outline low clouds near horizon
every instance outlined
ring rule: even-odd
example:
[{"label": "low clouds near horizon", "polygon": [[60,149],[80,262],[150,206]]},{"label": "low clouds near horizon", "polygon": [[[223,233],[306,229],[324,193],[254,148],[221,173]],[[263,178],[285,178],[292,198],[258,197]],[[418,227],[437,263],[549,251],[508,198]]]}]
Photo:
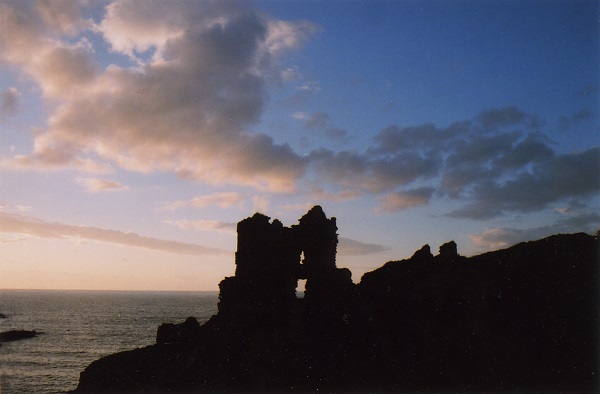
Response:
[{"label": "low clouds near horizon", "polygon": [[501,227],[494,227],[488,228],[479,234],[471,234],[469,237],[476,247],[481,251],[485,251],[505,248],[513,245],[519,242],[539,239],[548,236],[555,234],[564,233],[585,232],[589,234],[594,234],[600,231],[600,215],[594,212],[580,214],[559,220],[551,224],[542,226],[524,229]]},{"label": "low clouds near horizon", "polygon": [[[61,223],[49,222],[31,217],[18,213],[0,212],[0,234],[11,234],[28,237],[62,239],[82,239],[110,243],[123,246],[142,248],[170,253],[201,256],[227,254],[232,253],[221,249],[186,243],[149,237],[133,233],[87,226],[75,226]],[[14,238],[8,238],[0,242],[13,242]]]}]

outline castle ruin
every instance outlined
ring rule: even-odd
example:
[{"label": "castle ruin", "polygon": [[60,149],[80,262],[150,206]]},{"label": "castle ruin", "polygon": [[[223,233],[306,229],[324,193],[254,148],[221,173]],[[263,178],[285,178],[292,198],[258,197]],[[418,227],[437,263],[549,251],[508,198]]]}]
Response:
[{"label": "castle ruin", "polygon": [[353,289],[350,270],[336,268],[336,254],[338,241],[336,219],[327,217],[320,206],[315,206],[302,217],[297,225],[286,227],[277,219],[271,222],[269,217],[259,213],[241,221],[237,224],[238,243],[235,258],[236,267],[235,276],[226,278],[220,283],[219,312],[227,313],[229,309],[242,305],[247,309],[284,306],[297,302],[296,291],[299,279],[306,279],[305,301],[315,303],[325,302]]}]

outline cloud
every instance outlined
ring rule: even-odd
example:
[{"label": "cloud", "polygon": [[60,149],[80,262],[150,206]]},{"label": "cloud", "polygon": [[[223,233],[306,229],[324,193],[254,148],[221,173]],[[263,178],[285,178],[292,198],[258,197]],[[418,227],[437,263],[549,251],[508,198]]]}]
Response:
[{"label": "cloud", "polygon": [[[335,192],[331,192],[317,187],[314,187],[309,191],[309,195],[313,201],[327,201],[342,202],[346,201],[353,200],[360,198],[362,193],[356,190],[339,190]],[[309,208],[310,208],[316,204],[312,204]]]},{"label": "cloud", "polygon": [[486,219],[509,212],[533,212],[542,210],[553,203],[564,199],[597,195],[600,190],[600,180],[598,173],[600,162],[600,147],[594,147],[583,151],[570,154],[557,154],[548,159],[532,165],[531,171],[520,172],[512,178],[503,182],[493,179],[478,179],[472,190],[472,202],[460,209],[450,213],[449,216],[461,218]]},{"label": "cloud", "polygon": [[473,128],[473,121],[469,120],[456,122],[445,128],[440,128],[432,124],[428,123],[421,125],[402,127],[394,125],[385,128],[375,135],[373,139],[376,144],[370,148],[369,154],[381,154],[385,155],[398,154],[405,151],[418,150],[434,150],[440,152],[452,149],[453,145],[472,133]]},{"label": "cloud", "polygon": [[573,126],[578,124],[586,120],[594,117],[595,113],[588,109],[584,109],[569,116],[561,116],[559,119],[559,128],[561,131],[565,131],[569,129]]},{"label": "cloud", "polygon": [[427,205],[433,194],[435,189],[431,187],[423,187],[404,191],[395,192],[387,194],[381,199],[380,204],[377,209],[380,212],[396,212],[398,211],[416,207],[422,205]]},{"label": "cloud", "polygon": [[40,0],[35,3],[37,11],[45,23],[50,27],[56,31],[71,35],[82,29],[91,25],[91,20],[85,20],[81,14],[80,6],[77,2],[70,0]]},{"label": "cloud", "polygon": [[311,115],[307,120],[306,118],[306,126],[310,128],[322,128],[327,126],[331,121],[331,119],[328,113],[324,112],[316,112]]},{"label": "cloud", "polygon": [[508,247],[517,243],[542,238],[553,234],[581,232],[594,233],[600,228],[600,216],[596,213],[585,213],[565,219],[559,220],[549,225],[526,229],[507,228],[497,227],[487,228],[482,234],[471,234],[469,237],[476,247],[483,251],[491,250]]},{"label": "cloud", "polygon": [[316,93],[320,92],[321,89],[320,84],[318,81],[305,81],[297,87],[298,90],[305,93]]},{"label": "cloud", "polygon": [[281,71],[281,75],[280,76],[282,80],[287,82],[294,81],[300,79],[300,76],[297,70],[297,69],[289,67]]},{"label": "cloud", "polygon": [[325,112],[316,112],[312,114],[307,114],[307,113],[298,111],[293,113],[290,115],[293,119],[302,120],[306,128],[309,129],[319,131],[326,137],[339,143],[347,142],[350,138],[348,131],[335,126],[329,114]]},{"label": "cloud", "polygon": [[[77,169],[81,171],[93,174],[108,174],[114,172],[114,168],[110,164],[97,161],[93,159],[76,156],[74,152],[61,146],[49,146],[48,149],[38,150],[38,155],[16,155],[11,158],[0,158],[0,168],[8,170],[27,170],[43,172],[50,171],[60,171],[66,169]],[[35,143],[34,148],[39,145]]]},{"label": "cloud", "polygon": [[430,152],[409,151],[391,155],[383,156],[368,154],[362,154],[355,151],[344,151],[336,152],[324,149],[311,152],[309,158],[317,173],[328,182],[346,189],[357,189],[374,193],[380,193],[390,191],[400,186],[406,185],[419,179],[428,179],[437,175],[442,161]]},{"label": "cloud", "polygon": [[0,233],[17,234],[40,238],[65,239],[84,239],[115,244],[123,246],[141,248],[177,254],[196,255],[200,256],[226,254],[230,252],[220,249],[193,244],[155,238],[139,235],[134,233],[84,226],[78,226],[49,222],[18,214],[0,212]]},{"label": "cloud", "polygon": [[[279,54],[302,44],[316,29],[307,22],[272,21],[258,15],[248,6],[226,2],[144,2],[143,8],[133,1],[117,1],[108,5],[106,14],[94,28],[116,52],[130,57],[136,64],[131,68],[115,65],[102,68],[94,61],[91,43],[82,38],[74,43],[27,5],[5,5],[2,45],[3,58],[37,81],[47,97],[60,103],[48,119],[48,128],[36,134],[33,151],[29,155],[13,158],[4,168],[71,168],[89,170],[81,165],[91,159],[107,166],[117,166],[131,171],[148,172],[157,170],[172,171],[186,178],[216,184],[247,184],[262,190],[289,191],[294,189],[296,180],[303,175],[307,163],[287,145],[275,143],[269,135],[247,132],[250,127],[258,122],[266,99],[266,77]],[[32,52],[41,54],[33,58],[28,55]],[[37,23],[25,22],[32,18]]]},{"label": "cloud", "polygon": [[[461,203],[461,207],[447,214],[451,217],[481,220],[515,212],[522,213],[539,211],[567,199],[591,197],[600,190],[598,171],[600,164],[600,154],[597,146],[580,152],[558,153],[551,147],[552,141],[538,131],[541,122],[537,116],[527,113],[515,107],[486,109],[471,120],[463,120],[444,128],[429,124],[407,127],[390,126],[384,129],[374,137],[375,144],[362,155],[354,155],[352,162],[356,169],[347,174],[336,172],[335,176],[339,182],[350,176],[357,185],[364,176],[372,185],[369,190],[387,193],[395,187],[405,187],[418,180],[426,182],[427,186],[435,188],[435,195],[449,197]],[[336,170],[335,155],[324,156],[331,173]],[[391,194],[386,196],[389,207],[394,200],[401,206],[402,199]],[[376,172],[374,166],[386,170]]]},{"label": "cloud", "polygon": [[509,106],[507,107],[490,109],[481,112],[477,118],[484,130],[493,130],[499,128],[517,125],[522,125],[535,126],[539,125],[540,121],[537,117],[526,113],[514,106]]},{"label": "cloud", "polygon": [[349,133],[347,130],[336,127],[330,127],[325,130],[325,136],[333,140],[341,141],[348,140],[350,137]]},{"label": "cloud", "polygon": [[529,134],[524,138],[522,132],[503,132],[505,133],[481,136],[476,135],[469,139],[457,141],[453,149],[447,158],[442,176],[441,191],[452,197],[459,197],[471,187],[479,182],[502,178],[515,172],[523,169],[532,164],[551,158],[555,154],[539,134]]},{"label": "cloud", "polygon": [[2,203],[4,204],[0,204],[0,212],[19,212],[21,213],[26,212],[30,212],[32,209],[32,207],[22,205],[18,204]]},{"label": "cloud", "polygon": [[91,57],[92,51],[89,41],[85,38],[73,39],[73,33],[90,24],[81,18],[79,11],[80,5],[75,2],[55,1],[41,2],[17,2],[0,4],[0,25],[4,27],[0,32],[0,60],[17,67],[38,82],[45,97],[55,99],[72,95],[76,89],[93,80],[98,70]]},{"label": "cloud", "polygon": [[299,111],[297,111],[290,115],[293,119],[302,120],[307,120],[309,117],[309,115],[303,112]]},{"label": "cloud", "polygon": [[567,206],[559,207],[555,208],[554,210],[559,213],[563,215],[575,213],[577,213],[588,208],[586,204],[585,204],[580,201],[574,199],[570,201],[568,201]]},{"label": "cloud", "polygon": [[18,112],[18,108],[20,93],[16,87],[10,87],[0,93],[0,120],[5,118],[14,116]]},{"label": "cloud", "polygon": [[94,178],[77,178],[76,181],[85,188],[88,192],[92,193],[114,191],[121,191],[128,190],[129,187],[120,183],[116,181],[106,179]]},{"label": "cloud", "polygon": [[264,44],[268,49],[269,52],[276,55],[289,49],[290,48],[299,48],[312,36],[322,30],[317,24],[305,20],[294,22],[279,20],[272,20],[267,23],[268,34]]},{"label": "cloud", "polygon": [[182,229],[191,229],[203,231],[214,231],[228,233],[236,233],[237,224],[211,220],[189,220],[183,219],[181,220],[166,220],[165,223],[173,225],[178,227]]},{"label": "cloud", "polygon": [[[310,22],[276,20],[254,10],[251,3],[212,1],[179,1],[175,2],[118,0],[106,4],[106,12],[96,21],[85,17],[89,4],[64,1],[1,3],[0,13],[0,60],[39,86],[49,112],[44,129],[33,131],[33,149],[26,154],[0,158],[0,167],[5,170],[31,170],[42,171],[72,169],[94,174],[107,174],[119,169],[144,173],[171,172],[187,180],[215,185],[244,185],[266,193],[296,193],[301,179],[324,190],[344,190],[364,195],[374,194],[387,201],[387,209],[416,206],[438,197],[453,199],[461,206],[449,216],[480,219],[511,213],[536,211],[570,198],[585,199],[598,191],[598,148],[582,152],[556,152],[538,130],[545,125],[537,116],[514,106],[492,108],[443,128],[429,123],[404,127],[391,125],[380,131],[364,151],[319,148],[303,155],[257,128],[268,101],[268,86],[274,74],[294,83],[298,94],[311,94],[321,89],[318,82],[303,79],[281,60],[285,54],[300,47],[320,29]],[[348,140],[348,132],[336,126],[327,111],[310,114],[297,112],[292,116],[336,142]],[[107,65],[97,62],[97,45],[108,46],[120,63]],[[435,193],[414,195],[417,182],[419,187],[435,189]],[[571,116],[570,121],[586,118],[585,112]],[[15,94],[7,91],[7,109]]]},{"label": "cloud", "polygon": [[164,209],[169,210],[174,210],[181,207],[190,206],[197,208],[204,208],[208,206],[217,206],[223,209],[230,208],[236,206],[240,208],[242,207],[247,199],[247,197],[239,193],[233,192],[222,192],[224,193],[219,193],[200,196],[190,200],[182,201],[177,201],[169,203],[164,206]]},{"label": "cloud", "polygon": [[372,244],[364,243],[348,238],[340,237],[338,245],[338,254],[341,256],[361,256],[380,253],[390,250],[388,247],[376,244]]},{"label": "cloud", "polygon": [[587,85],[575,94],[580,97],[585,97],[589,95],[593,95],[599,92],[600,92],[600,89],[598,85],[594,83],[592,83]]},{"label": "cloud", "polygon": [[256,195],[251,198],[252,206],[252,210],[256,212],[269,212],[270,198],[269,196],[261,195]]}]

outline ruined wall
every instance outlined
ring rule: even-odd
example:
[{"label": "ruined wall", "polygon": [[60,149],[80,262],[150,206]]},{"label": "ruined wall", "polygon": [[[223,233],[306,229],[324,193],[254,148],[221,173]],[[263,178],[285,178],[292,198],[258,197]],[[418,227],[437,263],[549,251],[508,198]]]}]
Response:
[{"label": "ruined wall", "polygon": [[336,219],[327,217],[320,206],[315,206],[299,220],[299,224],[287,228],[277,219],[271,222],[269,217],[258,213],[237,223],[238,241],[236,256],[236,271],[234,277],[225,278],[220,284],[220,298],[219,311],[224,310],[233,305],[242,305],[246,308],[280,305],[292,302],[296,299],[295,290],[299,279],[306,279],[306,300],[321,300],[331,296],[331,291],[352,285],[350,271],[336,269],[336,254],[338,241]]},{"label": "ruined wall", "polygon": [[227,278],[220,283],[220,300],[219,309],[227,308],[227,305],[241,304],[245,307],[265,307],[292,302],[296,299],[295,291],[297,284],[301,252],[291,229],[283,226],[281,222],[277,220],[271,222],[269,217],[258,213],[253,216],[243,220],[237,224],[238,242],[236,257],[236,267],[235,276]]}]

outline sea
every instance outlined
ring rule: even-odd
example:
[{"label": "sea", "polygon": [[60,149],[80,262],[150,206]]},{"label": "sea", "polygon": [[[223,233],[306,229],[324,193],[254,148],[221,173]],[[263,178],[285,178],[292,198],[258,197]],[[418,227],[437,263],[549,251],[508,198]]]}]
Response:
[{"label": "sea", "polygon": [[8,317],[0,319],[0,332],[15,330],[35,330],[40,334],[34,338],[2,343],[0,347],[0,394],[35,393],[64,393],[77,387],[80,372],[94,360],[113,353],[147,346],[155,343],[158,326],[163,323],[180,323],[192,315],[202,324],[217,312],[218,292],[145,292],[0,290],[0,312]]}]

